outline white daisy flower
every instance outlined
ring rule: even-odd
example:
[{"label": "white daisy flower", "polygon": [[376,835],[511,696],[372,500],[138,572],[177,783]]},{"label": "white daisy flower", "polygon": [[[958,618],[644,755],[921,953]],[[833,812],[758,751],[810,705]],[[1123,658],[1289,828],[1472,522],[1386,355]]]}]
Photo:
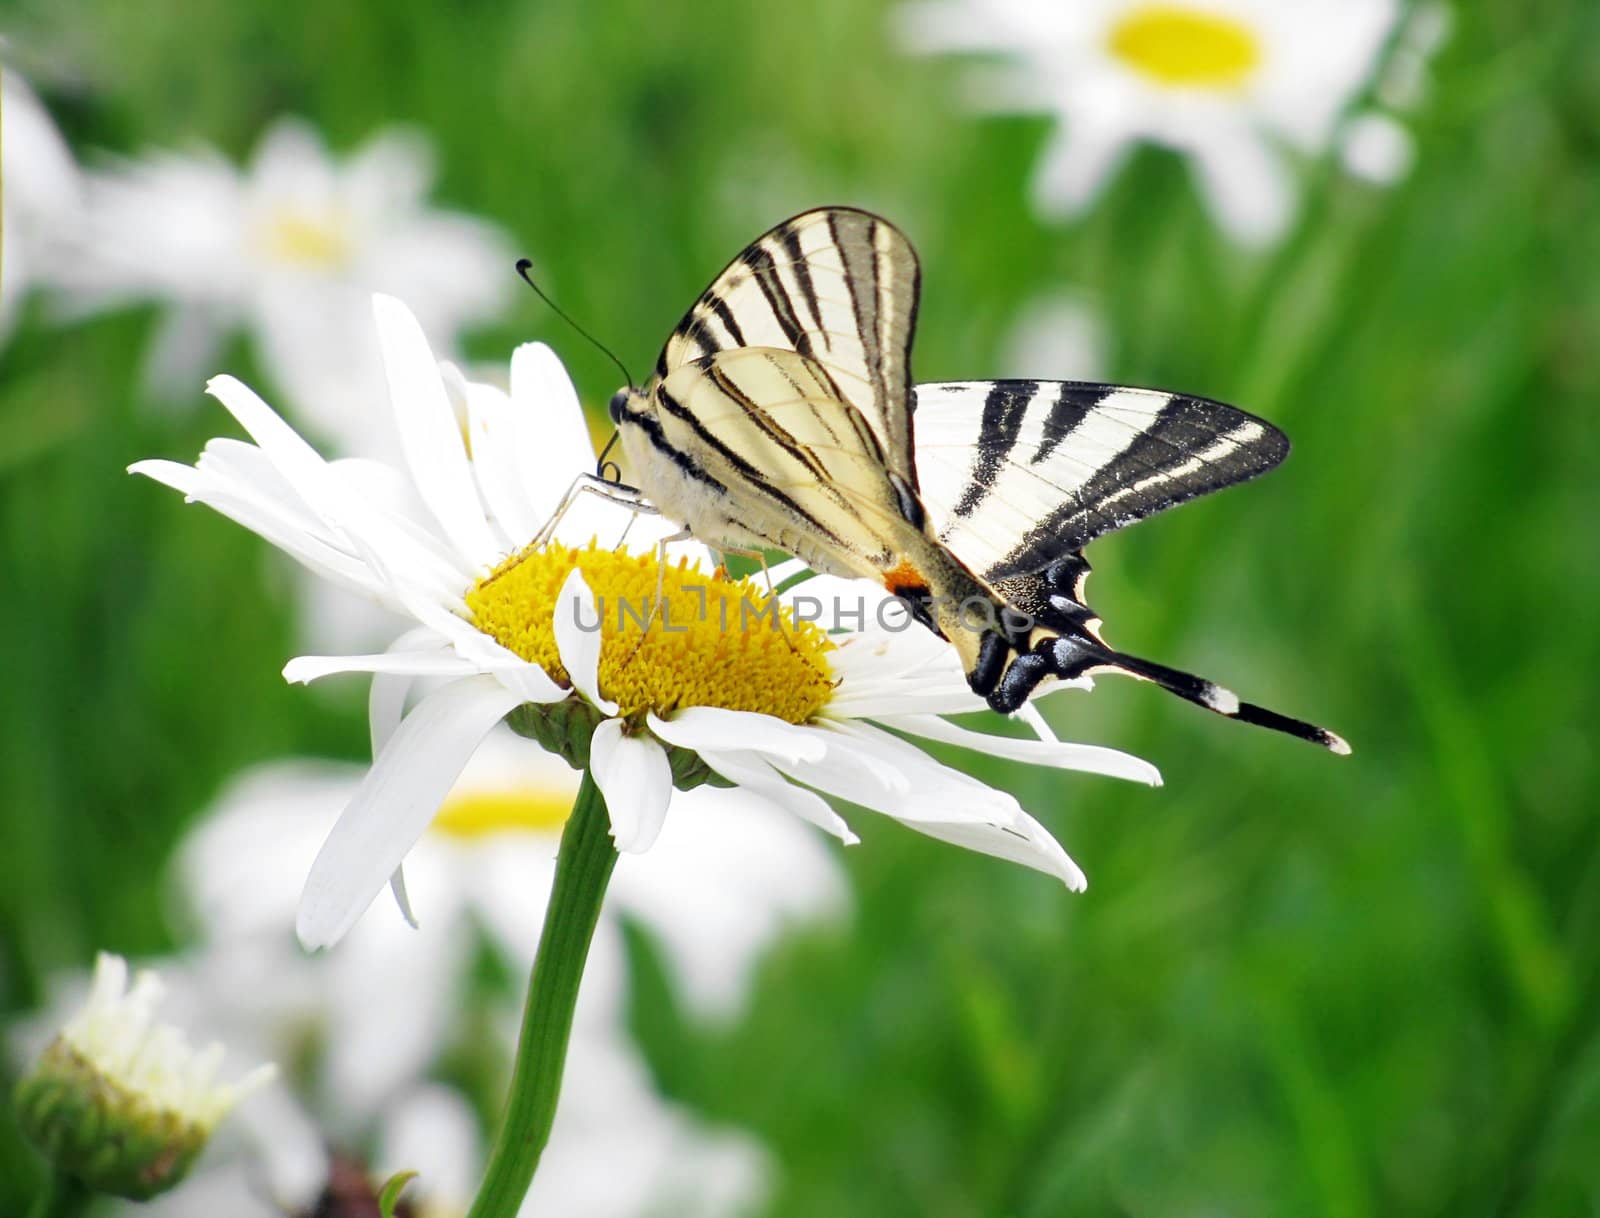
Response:
[{"label": "white daisy flower", "polygon": [[390,130],[377,134],[343,161],[334,159],[309,124],[285,117],[266,130],[247,169],[240,170],[213,152],[159,153],[89,173],[84,247],[75,265],[67,296],[78,311],[151,299],[170,306],[149,369],[158,388],[187,399],[229,330],[241,327],[251,330],[261,357],[310,429],[348,453],[371,444],[364,408],[381,386],[381,365],[370,322],[370,294],[377,289],[422,302],[417,315],[430,340],[449,351],[464,328],[496,317],[512,290],[514,255],[503,232],[479,219],[426,206],[434,174],[432,146],[417,130]]},{"label": "white daisy flower", "polygon": [[9,334],[18,304],[29,285],[49,280],[63,242],[73,230],[80,202],[79,172],[70,151],[42,103],[18,74],[0,64],[0,205],[0,341]]},{"label": "white daisy flower", "polygon": [[262,1064],[231,1084],[217,1081],[224,1051],[219,1042],[197,1051],[178,1027],[155,1020],[165,989],[155,972],[141,971],[130,985],[126,960],[101,952],[84,1005],[61,1029],[19,1088],[16,1103],[21,1126],[58,1168],[96,1190],[142,1200],[167,1190],[184,1177],[222,1119],[245,1097],[273,1078],[275,1067]]},{"label": "white daisy flower", "polygon": [[[1340,116],[1373,75],[1380,52],[1400,12],[1397,0],[1081,0],[1073,4],[1043,5],[1024,0],[918,0],[897,12],[899,31],[907,47],[920,52],[976,52],[1002,56],[1007,66],[973,75],[973,100],[986,111],[1054,114],[1061,128],[1050,138],[1034,183],[1036,204],[1047,214],[1075,214],[1085,210],[1131,149],[1140,142],[1161,145],[1188,157],[1202,194],[1222,227],[1241,243],[1264,244],[1282,233],[1294,209],[1294,185],[1281,153],[1285,147],[1315,155],[1333,140]],[[1393,149],[1375,149],[1375,141],[1405,134],[1396,126],[1386,138],[1366,133],[1359,161],[1394,161]]]},{"label": "white daisy flower", "polygon": [[[352,927],[428,826],[475,749],[503,717],[590,769],[607,805],[618,850],[645,851],[660,834],[675,787],[714,776],[854,842],[854,836],[818,791],[885,813],[920,832],[1054,874],[1076,890],[1085,879],[1054,838],[1009,795],[930,758],[897,732],[1040,764],[1158,782],[1149,764],[1107,748],[985,735],[946,721],[941,714],[980,709],[950,649],[919,629],[869,628],[831,635],[791,614],[781,629],[747,626],[746,608],[772,612],[753,586],[701,570],[698,547],[686,547],[677,566],[658,563],[652,542],[669,526],[647,517],[629,535],[647,553],[601,549],[622,531],[614,507],[584,495],[546,546],[530,545],[575,473],[591,465],[591,447],[573,388],[552,352],[536,343],[513,357],[509,396],[437,365],[414,317],[395,299],[379,296],[374,307],[407,472],[363,462],[328,464],[255,394],[231,377],[215,378],[209,388],[256,441],[213,440],[194,467],[152,460],[132,467],[243,523],[316,571],[409,615],[416,624],[384,654],[294,659],[284,675],[302,682],[341,672],[372,673],[371,717],[375,762],[312,866],[296,923],[304,944],[326,947]],[[660,621],[646,634],[621,611],[631,604],[641,615],[659,586],[666,593]],[[401,713],[413,684],[435,683],[409,713]],[[861,596],[860,586],[837,580],[836,597]],[[465,405],[466,435],[458,426],[452,396]]]}]

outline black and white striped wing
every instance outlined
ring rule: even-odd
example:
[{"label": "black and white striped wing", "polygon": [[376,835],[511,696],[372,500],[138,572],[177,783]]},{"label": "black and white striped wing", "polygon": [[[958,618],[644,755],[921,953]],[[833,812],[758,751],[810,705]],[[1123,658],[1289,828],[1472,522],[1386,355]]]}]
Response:
[{"label": "black and white striped wing", "polygon": [[666,381],[676,370],[729,349],[755,347],[794,351],[812,361],[825,377],[830,395],[858,409],[878,438],[887,468],[915,488],[916,469],[912,454],[910,355],[920,288],[919,260],[907,238],[887,221],[861,210],[833,207],[806,212],[780,224],[746,248],[701,295],[668,340],[656,368],[657,381]]},{"label": "black and white striped wing", "polygon": [[1261,419],[1219,402],[1158,391],[1074,382],[999,381],[917,385],[917,454],[924,506],[943,544],[961,561],[984,577],[1012,608],[1036,622],[1034,646],[1006,671],[990,704],[1011,710],[1044,674],[1068,679],[1101,671],[1118,671],[1139,677],[1214,712],[1310,741],[1337,753],[1349,753],[1349,744],[1327,730],[1246,701],[1209,680],[1111,648],[1100,635],[1100,620],[1086,602],[1084,588],[1090,570],[1081,550],[1090,540],[1177,504],[1256,476],[1278,465],[1289,452],[1286,436]]},{"label": "black and white striped wing", "polygon": [[732,513],[729,523],[752,540],[804,557],[813,567],[841,574],[858,574],[860,564],[882,569],[892,562],[891,537],[904,526],[900,499],[886,467],[880,440],[861,411],[835,393],[829,376],[818,363],[790,350],[749,347],[720,352],[678,367],[654,388],[663,442],[723,499]]},{"label": "black and white striped wing", "polygon": [[1101,535],[1198,496],[1258,476],[1280,463],[1288,453],[1288,439],[1270,423],[1216,401],[1152,390],[1077,382],[994,381],[933,383],[916,386],[916,456],[923,502],[942,542],[969,567],[992,582],[1037,573]]}]

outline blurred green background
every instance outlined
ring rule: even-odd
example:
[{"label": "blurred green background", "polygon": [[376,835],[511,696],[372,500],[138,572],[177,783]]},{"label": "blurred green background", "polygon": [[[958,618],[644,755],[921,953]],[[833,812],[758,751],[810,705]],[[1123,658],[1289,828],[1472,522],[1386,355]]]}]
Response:
[{"label": "blurred green background", "polygon": [[[1380,192],[1314,166],[1299,226],[1273,251],[1244,255],[1215,233],[1177,159],[1142,152],[1081,223],[1039,223],[1025,196],[1046,120],[974,120],[957,110],[957,64],[896,54],[881,4],[603,3],[344,5],[26,0],[6,6],[12,36],[80,66],[83,85],[34,78],[76,148],[124,151],[204,140],[240,159],[279,112],[308,116],[341,151],[395,120],[421,124],[441,149],[440,202],[499,221],[541,265],[555,297],[641,368],[709,275],[770,222],[822,201],[873,207],[910,233],[925,264],[917,378],[989,376],[1025,303],[1061,287],[1083,294],[1107,320],[1112,377],[1236,401],[1287,429],[1296,451],[1281,472],[1097,544],[1092,596],[1119,645],[1219,678],[1251,699],[1330,725],[1355,745],[1348,761],[1214,718],[1131,682],[1046,703],[1063,736],[1124,747],[1162,766],[1164,790],[988,764],[1091,873],[1087,895],[857,814],[863,845],[844,854],[860,907],[852,928],[791,941],[768,962],[749,1018],[717,1033],[683,1019],[645,936],[635,936],[634,1024],[668,1095],[761,1135],[783,1167],[773,1215],[868,1216],[1579,1214],[1600,1212],[1600,825],[1596,810],[1600,471],[1600,10],[1589,0],[1480,0],[1461,9],[1412,128],[1420,155],[1407,181]],[[121,471],[148,454],[189,459],[224,420],[209,401],[176,416],[141,400],[138,370],[156,311],[138,309],[59,329],[34,309],[0,357],[0,1008],[14,1014],[38,1000],[44,977],[105,947],[139,956],[169,948],[164,861],[191,819],[239,766],[292,752],[366,758],[362,697],[314,698],[277,676],[293,646],[289,589],[263,580],[264,544]],[[529,336],[553,342],[597,411],[616,374],[530,296],[470,349],[497,362]],[[0,1117],[0,1214],[21,1211],[36,1161]],[[240,340],[222,366],[270,386]]]}]

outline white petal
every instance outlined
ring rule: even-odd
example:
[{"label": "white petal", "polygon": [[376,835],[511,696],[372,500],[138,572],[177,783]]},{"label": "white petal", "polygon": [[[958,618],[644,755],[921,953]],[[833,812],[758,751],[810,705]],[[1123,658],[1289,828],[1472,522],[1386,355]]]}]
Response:
[{"label": "white petal", "polygon": [[[317,453],[255,393],[232,377],[218,376],[209,381],[207,391],[220,400],[255,439],[279,475],[353,552],[376,568],[385,565],[408,574],[419,569],[438,576],[439,564],[451,565],[434,541],[421,535],[414,525],[377,511],[327,465]],[[459,589],[471,578],[458,575],[451,585]],[[394,586],[394,579],[386,575],[385,582]]]},{"label": "white petal", "polygon": [[1019,821],[1007,824],[963,822],[902,821],[907,826],[935,839],[1020,864],[1060,878],[1071,891],[1083,891],[1087,885],[1086,877],[1051,834],[1034,818],[1023,812]]},{"label": "white petal", "polygon": [[268,541],[314,573],[350,590],[388,605],[394,601],[387,586],[360,560],[333,546],[315,533],[307,532],[287,505],[262,502],[246,489],[224,485],[207,470],[162,460],[144,460],[127,467],[130,473],[146,476],[183,494],[188,501],[202,503]]},{"label": "white petal", "polygon": [[[520,448],[516,441],[518,429],[513,419],[511,403],[504,392],[495,386],[463,380],[460,387],[467,404],[473,468],[488,508],[514,548],[529,541],[543,524],[543,518],[528,497],[523,479],[523,468],[534,453]],[[529,437],[535,451],[538,443]]]},{"label": "white petal", "polygon": [[771,715],[713,707],[688,707],[674,712],[669,720],[650,714],[647,721],[655,735],[671,744],[694,751],[709,749],[725,752],[751,750],[780,757],[793,763],[821,761],[826,753],[826,738],[816,730],[792,724]]},{"label": "white petal", "polygon": [[911,744],[869,724],[832,724],[828,730],[828,753],[824,763],[794,765],[772,758],[778,770],[820,791],[854,802],[907,823],[957,821],[1009,823],[1023,814],[1014,797],[938,761]]},{"label": "white petal", "polygon": [[397,867],[390,877],[389,886],[401,915],[410,927],[417,929],[419,924],[412,907],[405,880],[404,867],[403,863]]},{"label": "white petal", "polygon": [[1289,221],[1294,203],[1293,189],[1287,172],[1276,153],[1259,133],[1243,128],[1229,129],[1221,127],[1211,130],[1193,150],[1192,161],[1202,193],[1208,201],[1220,225],[1241,245],[1264,245],[1281,236]]},{"label": "white petal", "polygon": [[1057,737],[1033,700],[1024,702],[1015,713],[1016,718],[1031,728],[1038,740],[1054,743],[1059,742]]},{"label": "white petal", "polygon": [[590,769],[608,807],[614,842],[619,851],[637,853],[647,850],[660,832],[672,796],[672,775],[666,753],[656,741],[645,735],[627,736],[619,719],[606,719],[595,728],[590,747]]},{"label": "white petal", "polygon": [[858,844],[859,838],[825,800],[811,791],[787,781],[767,762],[758,755],[720,752],[705,748],[699,754],[708,766],[740,787],[823,829],[848,845]]},{"label": "white petal", "polygon": [[436,176],[434,148],[428,137],[420,130],[390,127],[375,134],[353,153],[343,167],[344,188],[356,209],[371,213],[374,219],[389,220],[389,213],[416,206],[422,202]]},{"label": "white petal", "polygon": [[1116,127],[1099,123],[1086,116],[1075,116],[1070,126],[1060,129],[1051,136],[1044,151],[1032,185],[1035,206],[1044,215],[1075,215],[1085,210],[1125,158],[1132,145],[1125,132]]},{"label": "white petal", "polygon": [[593,469],[595,455],[577,393],[561,361],[547,345],[535,342],[520,345],[512,355],[510,374],[511,401],[518,430],[519,463],[526,495],[541,525],[553,513],[575,476]]},{"label": "white petal", "polygon": [[1343,133],[1341,155],[1345,166],[1351,173],[1381,185],[1391,184],[1403,178],[1410,169],[1416,153],[1408,132],[1394,118],[1378,113],[1367,113],[1353,118]]},{"label": "white petal", "polygon": [[471,951],[472,933],[461,887],[438,883],[437,864],[426,866],[426,842],[411,861],[419,895],[432,917],[420,933],[384,912],[364,918],[340,945],[338,955],[322,973],[320,1002],[328,1051],[318,1078],[337,1111],[355,1114],[377,1112],[402,1087],[423,1076],[449,1036],[457,1009],[454,1000],[462,962]]},{"label": "white petal", "polygon": [[568,574],[555,603],[553,628],[559,655],[575,689],[587,700],[608,715],[616,714],[619,704],[601,697],[598,667],[603,641],[595,599],[579,569],[575,566]]},{"label": "white petal", "polygon": [[384,1107],[379,1132],[379,1147],[374,1164],[380,1179],[404,1170],[416,1170],[420,1176],[410,1189],[442,1212],[472,1196],[483,1161],[477,1118],[461,1092],[436,1084],[422,1084]]},{"label": "white petal", "polygon": [[317,856],[303,891],[296,928],[302,943],[310,949],[332,945],[355,924],[433,818],[448,791],[485,734],[521,700],[490,677],[465,678],[434,692],[410,712],[375,762]]},{"label": "white petal", "polygon": [[380,294],[373,297],[373,309],[401,442],[413,479],[429,510],[458,550],[476,564],[488,565],[498,557],[496,543],[484,517],[463,441],[437,364],[416,319],[398,299]]},{"label": "white petal", "polygon": [[[368,716],[372,758],[379,757],[402,721],[405,703],[415,679],[408,674],[394,673],[375,673],[369,693]],[[403,634],[391,644],[389,651],[402,652],[419,649],[436,636],[425,627]]]},{"label": "white petal", "polygon": [[885,715],[878,720],[882,724],[914,735],[956,745],[989,755],[1031,764],[1098,774],[1159,786],[1161,779],[1158,769],[1141,759],[1107,747],[1004,737],[973,731],[933,715]]},{"label": "white petal", "polygon": [[222,403],[259,446],[282,476],[303,494],[325,484],[326,464],[322,457],[258,395],[236,378],[225,374],[210,378],[205,391]]},{"label": "white petal", "polygon": [[425,652],[400,652],[347,656],[303,656],[292,659],[283,670],[284,679],[291,683],[307,683],[329,675],[360,672],[410,675],[414,677],[431,676],[460,676],[479,671],[477,666],[449,651],[438,650]]}]

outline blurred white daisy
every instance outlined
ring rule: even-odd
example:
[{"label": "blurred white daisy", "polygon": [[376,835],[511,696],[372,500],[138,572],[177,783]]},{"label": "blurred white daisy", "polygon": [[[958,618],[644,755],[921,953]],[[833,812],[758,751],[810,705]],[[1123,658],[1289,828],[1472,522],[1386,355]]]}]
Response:
[{"label": "blurred white daisy", "polygon": [[0,341],[9,334],[20,299],[30,286],[49,279],[61,249],[75,229],[80,201],[80,178],[72,154],[41,102],[21,77],[7,66],[0,65],[0,232]]},{"label": "blurred white daisy", "polygon": [[1099,314],[1079,295],[1066,291],[1059,291],[1037,298],[1026,305],[1002,345],[1000,377],[1022,379],[1099,380],[1106,375],[1109,345],[1105,325]]},{"label": "blurred white daisy", "polygon": [[[832,635],[796,617],[750,625],[746,611],[775,612],[754,585],[703,571],[700,547],[687,547],[676,566],[658,562],[654,543],[669,526],[584,495],[547,545],[531,545],[574,474],[592,466],[591,446],[575,393],[556,357],[539,343],[522,347],[512,359],[510,395],[439,368],[411,314],[395,299],[379,297],[375,309],[407,474],[365,462],[328,464],[244,384],[219,376],[209,387],[257,443],[212,440],[194,467],[158,460],[133,466],[256,531],[314,570],[409,615],[416,625],[382,655],[298,658],[284,672],[298,682],[349,671],[372,674],[371,721],[375,762],[312,865],[296,925],[307,946],[328,946],[348,932],[427,828],[475,749],[503,717],[588,766],[606,800],[617,849],[642,852],[659,836],[675,787],[714,775],[853,842],[854,836],[818,791],[882,812],[928,835],[1034,867],[1081,889],[1085,878],[1054,838],[1009,795],[934,760],[895,732],[961,745],[996,756],[1156,783],[1153,766],[1108,748],[983,735],[947,721],[941,714],[981,709],[950,648],[922,631],[874,627]],[[621,609],[645,606],[660,588],[663,611],[647,633]],[[402,711],[414,683],[437,682],[408,714]],[[645,553],[605,549],[627,529]],[[864,597],[859,585],[836,580],[844,599]],[[462,402],[468,423],[464,435],[451,396]]]},{"label": "blurred white daisy", "polygon": [[[973,72],[970,84],[974,104],[989,112],[1044,113],[1059,119],[1033,184],[1036,203],[1046,215],[1082,212],[1135,145],[1148,141],[1187,156],[1202,194],[1222,227],[1239,242],[1260,244],[1281,235],[1294,209],[1295,188],[1283,151],[1318,154],[1332,142],[1342,114],[1369,81],[1400,10],[1398,0],[1084,0],[1068,4],[1038,4],[1028,0],[916,0],[897,11],[898,30],[907,48],[920,52],[969,52],[1002,56],[1006,63]],[[1357,164],[1393,171],[1405,133],[1390,118],[1367,116]]]},{"label": "blurred white daisy", "polygon": [[370,448],[375,428],[364,415],[382,386],[381,364],[370,321],[371,292],[392,292],[417,302],[418,319],[432,342],[448,352],[463,329],[497,316],[514,282],[513,254],[503,232],[483,220],[426,205],[434,174],[433,148],[419,131],[381,131],[343,161],[333,158],[312,126],[286,117],[266,130],[247,169],[240,170],[214,152],[154,153],[141,160],[120,162],[88,174],[84,243],[68,284],[71,307],[79,311],[153,299],[169,307],[151,359],[150,374],[161,391],[189,400],[228,331],[249,328],[260,357],[309,429],[345,452]]},{"label": "blurred white daisy", "polygon": [[[439,1052],[450,1028],[454,998],[470,967],[481,929],[520,975],[532,961],[553,876],[558,837],[576,796],[578,776],[564,761],[503,728],[492,733],[469,763],[407,859],[407,889],[425,916],[415,930],[393,909],[374,911],[351,932],[310,996],[287,984],[276,989],[286,1007],[278,1022],[293,1024],[309,998],[331,1043],[328,1086],[361,1113],[377,1107]],[[734,789],[698,788],[680,795],[652,851],[622,859],[610,884],[583,1001],[620,1023],[620,919],[632,918],[658,940],[685,1000],[703,1015],[728,1016],[741,1005],[760,954],[789,926],[840,915],[848,905],[843,878],[821,839],[763,800]],[[318,848],[362,783],[363,767],[330,762],[288,761],[257,767],[232,784],[183,847],[178,865],[186,903],[195,910],[202,939],[224,959],[231,947],[247,962],[277,951],[290,977],[299,954],[290,931],[301,884]],[[259,1005],[258,985],[242,979],[223,988]],[[405,989],[403,1004],[373,1004],[371,993]]]},{"label": "blurred white daisy", "polygon": [[93,1190],[142,1200],[168,1190],[185,1176],[219,1123],[240,1101],[273,1078],[275,1067],[261,1064],[230,1084],[217,1079],[224,1052],[220,1042],[194,1049],[183,1029],[155,1018],[165,990],[155,971],[142,971],[130,982],[125,959],[101,952],[83,1004],[48,1045],[17,1089],[16,1108],[20,1126],[58,1169],[81,1180]]}]

